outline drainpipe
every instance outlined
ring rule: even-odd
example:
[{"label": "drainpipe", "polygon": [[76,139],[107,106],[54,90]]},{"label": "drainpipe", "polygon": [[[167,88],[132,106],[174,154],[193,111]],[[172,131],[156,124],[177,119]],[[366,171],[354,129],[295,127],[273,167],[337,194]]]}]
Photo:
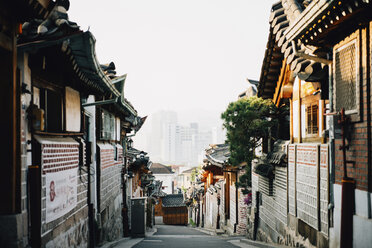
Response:
[{"label": "drainpipe", "polygon": [[[333,115],[329,115],[330,120],[329,135],[330,142],[329,143],[329,180],[328,184],[329,192],[329,204],[328,208],[329,212],[329,222],[330,226],[333,226],[333,221],[334,199],[334,194],[335,172],[335,142],[334,137],[335,139],[334,126],[334,117]],[[334,110],[333,101],[334,103],[333,96],[333,75],[332,64],[328,64],[329,75],[328,79],[329,87],[329,112],[333,112]],[[329,54],[328,59],[333,55]]]},{"label": "drainpipe", "polygon": [[238,208],[238,187],[236,183],[238,180],[238,169],[235,173],[236,175],[236,179],[237,181],[235,183],[235,187],[236,191],[235,195],[236,207],[236,220],[234,226],[234,233],[238,232],[237,231],[237,227],[239,220],[238,222],[239,218],[238,220],[239,215]]},{"label": "drainpipe", "polygon": [[[367,96],[367,131],[368,153],[368,171],[370,172],[372,171],[372,167],[371,163],[372,159],[371,148],[372,147],[371,140],[371,95],[370,97],[371,92],[370,79],[371,77],[370,66],[366,66]],[[368,204],[367,208],[368,210],[368,218],[372,218],[371,203],[371,194],[369,193],[367,194]],[[366,47],[367,65],[371,65],[370,47],[368,44]],[[370,173],[368,176],[368,192],[372,192],[372,176]],[[366,40],[369,41],[371,40],[370,33],[370,27],[368,23],[366,26]]]}]

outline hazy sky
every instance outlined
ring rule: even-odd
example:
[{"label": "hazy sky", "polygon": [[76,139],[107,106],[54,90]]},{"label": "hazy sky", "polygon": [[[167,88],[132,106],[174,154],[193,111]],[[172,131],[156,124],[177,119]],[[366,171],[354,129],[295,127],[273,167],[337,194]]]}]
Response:
[{"label": "hazy sky", "polygon": [[89,28],[95,37],[97,57],[100,63],[107,63],[112,61],[116,64],[118,75],[128,73],[125,90],[125,95],[138,111],[140,116],[144,116],[160,110],[176,110],[201,109],[222,112],[229,102],[236,100],[238,94],[244,91],[247,85],[245,78],[258,79],[261,67],[269,31],[268,18],[273,0],[142,0],[72,0],[68,13],[70,20],[78,23],[84,31]]}]

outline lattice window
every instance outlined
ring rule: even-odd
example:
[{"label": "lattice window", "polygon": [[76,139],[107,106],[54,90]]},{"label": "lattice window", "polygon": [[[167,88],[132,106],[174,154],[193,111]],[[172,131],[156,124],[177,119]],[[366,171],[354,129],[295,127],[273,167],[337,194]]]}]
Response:
[{"label": "lattice window", "polygon": [[355,112],[358,110],[357,105],[357,89],[358,91],[357,82],[357,44],[355,39],[347,44],[339,48],[335,52],[335,56],[334,60],[335,66],[335,87],[336,109],[338,112],[341,108],[345,108],[345,110],[351,112]]},{"label": "lattice window", "polygon": [[307,105],[306,110],[306,133],[308,135],[314,135],[318,134],[319,124],[318,117],[319,113],[319,109],[317,104]]}]

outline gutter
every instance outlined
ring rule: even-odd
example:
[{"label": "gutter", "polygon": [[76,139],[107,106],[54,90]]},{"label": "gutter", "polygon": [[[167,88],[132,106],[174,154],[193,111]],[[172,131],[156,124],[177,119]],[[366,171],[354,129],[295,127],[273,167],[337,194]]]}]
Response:
[{"label": "gutter", "polygon": [[88,103],[83,103],[82,106],[83,107],[95,106],[100,105],[104,105],[108,104],[115,103],[117,102],[119,97],[115,97],[117,98],[106,100],[100,101]]}]

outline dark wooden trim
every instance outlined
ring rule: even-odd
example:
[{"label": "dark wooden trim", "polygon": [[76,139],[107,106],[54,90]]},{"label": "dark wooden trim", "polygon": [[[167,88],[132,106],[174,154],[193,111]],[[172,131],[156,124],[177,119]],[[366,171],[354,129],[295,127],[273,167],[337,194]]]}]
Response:
[{"label": "dark wooden trim", "polygon": [[82,136],[85,134],[81,132],[74,132],[58,133],[46,132],[38,131],[34,131],[34,134],[38,135],[47,136]]},{"label": "dark wooden trim", "polygon": [[0,47],[8,51],[12,51],[12,39],[6,35],[4,33],[0,32]]}]

